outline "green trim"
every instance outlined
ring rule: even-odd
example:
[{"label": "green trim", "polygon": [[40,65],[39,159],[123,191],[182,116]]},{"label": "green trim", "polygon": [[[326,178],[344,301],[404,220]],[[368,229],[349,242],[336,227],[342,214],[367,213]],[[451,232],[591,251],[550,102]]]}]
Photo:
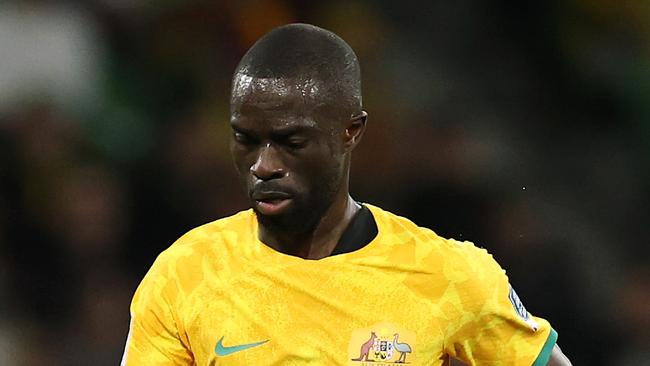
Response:
[{"label": "green trim", "polygon": [[550,333],[543,347],[535,361],[532,366],[546,366],[551,355],[554,347],[556,343],[558,336],[557,332],[551,328]]}]

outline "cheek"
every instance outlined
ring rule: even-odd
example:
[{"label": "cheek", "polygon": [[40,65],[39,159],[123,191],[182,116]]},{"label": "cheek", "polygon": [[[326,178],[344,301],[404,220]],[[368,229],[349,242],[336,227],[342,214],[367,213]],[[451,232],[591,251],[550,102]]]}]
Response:
[{"label": "cheek", "polygon": [[247,175],[250,170],[251,163],[249,162],[250,158],[247,156],[251,155],[244,153],[235,147],[231,146],[230,150],[233,163],[237,172],[240,177]]},{"label": "cheek", "polygon": [[324,154],[311,161],[313,162],[304,167],[304,171],[307,173],[305,178],[309,179],[310,183],[317,190],[319,186],[330,186],[337,183],[340,179],[342,175],[343,165],[343,159],[339,156],[328,154]]}]

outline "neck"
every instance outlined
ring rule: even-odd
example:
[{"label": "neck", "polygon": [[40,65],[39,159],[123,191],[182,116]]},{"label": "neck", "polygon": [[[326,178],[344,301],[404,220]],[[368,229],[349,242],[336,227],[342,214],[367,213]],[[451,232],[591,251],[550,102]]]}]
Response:
[{"label": "neck", "polygon": [[328,209],[318,222],[314,229],[306,233],[299,234],[273,231],[260,225],[258,237],[261,241],[272,248],[283,253],[307,259],[320,259],[329,256],[335,248],[341,236],[360,207],[349,195],[345,190],[345,195],[340,199],[336,200]]}]

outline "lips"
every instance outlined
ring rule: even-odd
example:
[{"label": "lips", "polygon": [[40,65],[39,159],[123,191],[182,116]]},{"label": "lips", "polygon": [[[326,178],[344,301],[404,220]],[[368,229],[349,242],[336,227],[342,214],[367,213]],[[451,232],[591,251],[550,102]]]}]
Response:
[{"label": "lips", "polygon": [[292,197],[288,193],[276,191],[269,191],[265,192],[253,192],[252,198],[254,201],[254,205],[258,212],[264,215],[275,215],[280,214],[287,210],[292,201]]}]

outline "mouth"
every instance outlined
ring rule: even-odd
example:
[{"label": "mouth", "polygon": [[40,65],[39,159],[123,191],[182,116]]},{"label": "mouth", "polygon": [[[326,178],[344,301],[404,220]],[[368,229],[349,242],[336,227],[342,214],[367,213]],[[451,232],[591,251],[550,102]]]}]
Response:
[{"label": "mouth", "polygon": [[289,207],[292,201],[291,196],[283,192],[259,192],[261,193],[256,193],[252,196],[256,210],[263,215],[277,215],[286,211]]}]

